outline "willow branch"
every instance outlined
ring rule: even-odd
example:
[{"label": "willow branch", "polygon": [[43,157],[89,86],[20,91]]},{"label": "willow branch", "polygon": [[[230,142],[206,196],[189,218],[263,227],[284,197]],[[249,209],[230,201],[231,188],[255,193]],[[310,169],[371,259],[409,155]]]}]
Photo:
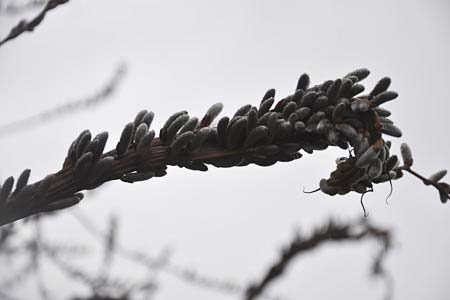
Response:
[{"label": "willow branch", "polygon": [[392,244],[390,231],[380,228],[363,221],[345,224],[336,224],[331,221],[326,225],[318,228],[307,238],[298,235],[292,240],[288,246],[284,248],[278,260],[271,265],[260,281],[250,284],[246,291],[245,300],[253,300],[260,296],[275,280],[279,279],[296,258],[301,255],[316,249],[320,246],[329,242],[357,242],[371,238],[379,242],[382,246],[374,261],[372,269],[372,273],[376,275],[384,275],[385,271],[382,267],[382,263],[384,258]]},{"label": "willow branch", "polygon": [[4,44],[16,38],[26,32],[32,32],[44,19],[47,13],[60,5],[67,3],[70,0],[49,0],[40,13],[33,18],[29,21],[25,20],[21,20],[16,26],[12,28],[7,36],[0,41],[0,48]]},{"label": "willow branch", "polygon": [[[270,166],[278,162],[289,162],[303,157],[302,151],[311,154],[315,151],[324,150],[332,146],[349,149],[349,157],[337,159],[336,171],[331,172],[329,178],[320,180],[320,191],[332,196],[355,192],[363,194],[373,190],[373,185],[388,182],[402,177],[403,173],[396,156],[390,154],[391,142],[383,140],[385,135],[401,138],[402,132],[388,117],[392,113],[379,106],[398,97],[396,92],[388,91],[390,80],[386,77],[380,80],[368,95],[358,95],[365,89],[359,82],[370,74],[367,69],[359,69],[335,80],[329,80],[309,88],[309,77],[304,74],[299,79],[295,93],[278,101],[274,108],[275,89],[267,91],[258,107],[247,104],[238,109],[233,117],[222,117],[215,126],[210,126],[224,106],[219,102],[210,107],[202,119],[190,117],[186,111],[179,111],[169,118],[159,132],[159,137],[155,137],[155,131],[150,129],[155,114],[146,110],[139,112],[133,122],[126,124],[115,149],[104,153],[108,132],[102,132],[94,138],[88,130],[83,131],[71,145],[62,168],[58,171],[33,184],[27,184],[30,170],[25,170],[19,177],[14,190],[14,177],[7,178],[0,190],[0,226],[40,213],[46,213],[72,206],[83,200],[80,191],[94,189],[106,182],[116,180],[132,183],[166,175],[167,166],[177,166],[199,171],[208,171],[208,164],[220,168],[250,165]],[[442,202],[446,202],[450,192],[449,184],[439,183]],[[439,182],[443,176],[433,176],[434,181]]]}]

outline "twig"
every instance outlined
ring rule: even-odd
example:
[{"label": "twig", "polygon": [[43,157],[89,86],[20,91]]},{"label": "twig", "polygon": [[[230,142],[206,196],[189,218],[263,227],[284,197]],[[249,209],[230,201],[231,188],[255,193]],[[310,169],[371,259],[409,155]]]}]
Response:
[{"label": "twig", "polygon": [[12,3],[10,3],[6,5],[2,5],[2,1],[0,1],[0,14],[13,15],[21,14],[21,13],[36,9],[41,8],[47,3],[47,0],[29,0],[29,1],[23,4],[19,5]]},{"label": "twig", "polygon": [[374,262],[372,270],[373,274],[378,275],[385,275],[384,270],[381,265],[385,256],[391,245],[391,235],[388,230],[379,228],[361,220],[360,222],[344,224],[336,224],[332,222],[315,230],[313,234],[309,237],[304,238],[298,235],[293,239],[287,247],[283,249],[280,257],[268,270],[262,279],[249,285],[246,291],[245,300],[251,300],[255,299],[259,296],[266,290],[268,286],[281,277],[286,270],[293,262],[295,258],[324,244],[331,241],[337,242],[360,241],[369,238],[374,238],[383,245]]},{"label": "twig", "polygon": [[70,0],[49,0],[45,6],[40,13],[31,20],[30,21],[22,20],[14,27],[10,31],[9,33],[4,39],[0,40],[0,47],[7,42],[12,40],[16,38],[22,34],[28,31],[33,31],[43,20],[48,12],[53,9],[69,1]]},{"label": "twig", "polygon": [[37,125],[49,122],[55,119],[64,117],[69,114],[73,114],[79,111],[93,108],[93,107],[101,104],[110,99],[113,94],[115,93],[126,73],[127,67],[125,63],[119,63],[110,79],[103,85],[101,89],[97,91],[91,96],[77,100],[68,102],[31,116],[2,125],[0,125],[0,138],[9,135],[16,134],[18,131],[35,128]]}]

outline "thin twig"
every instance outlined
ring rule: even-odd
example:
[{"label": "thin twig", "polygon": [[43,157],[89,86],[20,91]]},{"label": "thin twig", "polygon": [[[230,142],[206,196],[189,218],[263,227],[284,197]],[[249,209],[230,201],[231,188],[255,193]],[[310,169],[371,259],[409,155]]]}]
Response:
[{"label": "thin twig", "polygon": [[10,31],[8,35],[0,41],[0,47],[7,42],[12,40],[16,38],[27,31],[31,32],[42,22],[46,15],[50,10],[54,9],[60,5],[69,2],[69,0],[49,0],[45,6],[40,13],[31,20],[30,21],[22,20],[14,27]]},{"label": "thin twig", "polygon": [[92,108],[110,100],[120,85],[126,73],[127,67],[125,63],[120,63],[115,69],[113,74],[103,86],[91,96],[68,102],[31,116],[11,122],[6,124],[0,125],[0,138],[10,135],[17,134],[17,132],[29,129],[33,129],[38,125],[43,124],[62,117],[76,113],[82,110],[92,109]]}]

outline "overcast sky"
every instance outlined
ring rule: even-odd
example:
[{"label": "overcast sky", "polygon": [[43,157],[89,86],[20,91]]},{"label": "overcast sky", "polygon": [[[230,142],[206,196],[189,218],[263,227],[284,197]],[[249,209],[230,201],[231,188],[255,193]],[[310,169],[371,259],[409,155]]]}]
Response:
[{"label": "overcast sky", "polygon": [[[25,34],[0,48],[0,125],[90,94],[101,86],[121,60],[128,63],[130,71],[111,102],[22,133],[1,138],[0,177],[17,176],[24,168],[32,168],[32,182],[59,168],[71,142],[81,130],[88,128],[95,133],[106,130],[111,133],[107,148],[114,148],[123,126],[142,108],[156,112],[155,129],[172,113],[186,108],[193,115],[201,116],[212,103],[223,101],[227,116],[246,103],[257,104],[267,89],[276,87],[279,97],[292,93],[299,75],[306,71],[315,83],[339,77],[356,68],[367,67],[373,72],[364,83],[369,90],[381,76],[391,76],[393,89],[401,94],[398,100],[385,106],[393,112],[393,118],[405,134],[401,139],[413,147],[416,168],[426,174],[450,167],[449,111],[450,107],[450,4],[447,0],[359,1],[151,1],[73,0],[51,12],[35,32]],[[331,217],[342,220],[352,220],[362,216],[358,193],[332,198],[322,194],[302,194],[302,188],[312,189],[333,170],[335,157],[347,154],[333,148],[290,163],[280,163],[270,169],[253,166],[235,169],[214,169],[204,174],[171,167],[168,176],[133,185],[114,181],[90,196],[77,208],[90,215],[102,227],[112,213],[120,215],[120,238],[123,243],[155,255],[168,244],[174,249],[172,261],[210,275],[243,283],[259,277],[298,228],[306,232]],[[450,205],[441,205],[437,192],[408,176],[394,183],[394,192],[387,207],[384,201],[390,186],[376,186],[376,191],[366,196],[366,206],[373,221],[394,230],[396,244],[386,263],[395,281],[395,299],[447,299],[450,295]],[[270,292],[291,299],[380,299],[383,293],[382,282],[369,278],[369,267],[376,249],[373,242],[357,245],[329,245],[296,261],[283,278],[270,288]],[[236,297],[202,289],[163,274],[156,299],[232,299]],[[47,236],[57,241],[91,245],[93,241],[69,213],[62,213],[44,223]],[[56,297],[67,297],[80,289],[71,285],[55,269],[49,269],[46,278]],[[30,300],[36,293],[33,283],[25,283],[30,288],[17,290],[15,296]],[[4,36],[17,19],[1,15],[0,34]],[[133,277],[138,272],[133,264],[119,263],[120,275]],[[393,146],[397,153],[401,142],[395,138]],[[9,272],[2,267],[0,274]]]}]

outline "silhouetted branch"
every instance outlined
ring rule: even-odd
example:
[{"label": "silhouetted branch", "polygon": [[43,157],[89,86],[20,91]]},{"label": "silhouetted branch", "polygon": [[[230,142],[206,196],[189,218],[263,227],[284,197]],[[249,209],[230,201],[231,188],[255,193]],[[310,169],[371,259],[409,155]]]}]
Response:
[{"label": "silhouetted branch", "polygon": [[0,15],[2,14],[11,15],[15,15],[30,11],[31,10],[35,10],[41,8],[46,5],[47,1],[48,0],[29,0],[26,2],[21,4],[17,4],[13,2],[9,3],[5,5],[4,6],[3,1],[0,1]]},{"label": "silhouetted branch", "polygon": [[259,296],[266,290],[268,286],[281,277],[286,270],[293,262],[295,258],[310,251],[315,250],[320,246],[329,242],[339,242],[360,241],[364,239],[372,238],[378,241],[382,246],[378,254],[375,258],[372,268],[372,274],[377,275],[384,275],[386,274],[383,268],[382,263],[386,255],[392,244],[390,232],[385,229],[379,228],[364,221],[354,223],[338,224],[331,221],[326,225],[318,228],[308,237],[303,237],[298,235],[292,240],[288,246],[283,249],[279,258],[268,270],[261,280],[250,284],[246,291],[245,300],[251,300],[255,299]]},{"label": "silhouetted branch", "polygon": [[49,0],[45,6],[40,13],[31,20],[30,21],[22,20],[16,26],[11,29],[9,33],[4,39],[0,40],[0,47],[7,42],[16,38],[20,35],[28,31],[33,31],[43,20],[48,12],[53,9],[69,1],[70,0]]},{"label": "silhouetted branch", "polygon": [[[102,132],[93,139],[89,130],[83,131],[70,147],[62,169],[33,184],[27,185],[30,170],[25,170],[19,177],[16,188],[13,192],[14,178],[10,177],[6,179],[0,191],[0,226],[33,215],[71,207],[82,201],[83,195],[79,191],[94,189],[108,181],[117,180],[132,183],[166,175],[167,166],[177,166],[199,171],[208,171],[207,163],[216,167],[246,166],[250,164],[270,166],[278,162],[286,162],[302,158],[301,149],[310,154],[315,150],[323,150],[331,146],[337,146],[343,149],[351,148],[348,158],[338,159],[336,170],[331,173],[330,178],[320,180],[320,191],[332,196],[346,194],[352,191],[363,195],[373,189],[373,184],[388,182],[402,177],[402,170],[395,155],[390,156],[390,142],[383,139],[383,134],[401,138],[401,132],[388,117],[391,113],[379,106],[396,98],[398,93],[387,91],[391,80],[386,77],[379,81],[369,94],[356,96],[365,89],[359,82],[370,74],[367,69],[359,69],[335,80],[330,80],[309,88],[309,77],[305,74],[300,77],[294,94],[280,100],[273,109],[275,91],[271,89],[264,96],[258,108],[247,104],[241,107],[232,118],[222,117],[215,127],[210,126],[224,106],[220,103],[213,104],[201,120],[189,116],[186,111],[177,112],[166,121],[157,139],[154,130],[149,130],[155,114],[144,110],[138,113],[134,120],[126,125],[115,149],[104,153],[108,132]],[[450,189],[448,184],[442,182],[440,191],[443,202],[449,197]]]},{"label": "silhouetted branch", "polygon": [[37,125],[49,122],[55,119],[63,117],[70,114],[71,115],[79,111],[89,109],[101,104],[110,99],[119,86],[126,72],[126,64],[120,63],[116,68],[110,79],[103,85],[101,89],[97,91],[91,96],[77,100],[68,102],[32,116],[26,117],[23,119],[17,120],[7,124],[0,125],[0,138],[7,135],[16,134],[18,131],[28,129],[35,128]]}]

